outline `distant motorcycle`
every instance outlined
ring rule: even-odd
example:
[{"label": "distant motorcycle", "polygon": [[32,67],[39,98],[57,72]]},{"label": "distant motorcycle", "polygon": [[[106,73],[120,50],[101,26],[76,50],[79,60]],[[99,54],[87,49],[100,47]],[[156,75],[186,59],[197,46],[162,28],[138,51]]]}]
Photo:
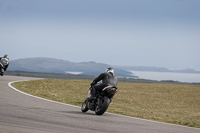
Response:
[{"label": "distant motorcycle", "polygon": [[89,89],[88,96],[82,105],[81,110],[83,112],[87,112],[89,110],[95,111],[96,115],[100,115],[104,114],[104,113],[107,109],[113,98],[113,97],[117,91],[117,88],[113,86],[109,86],[105,87],[102,91],[103,92],[98,92],[97,90],[96,97],[97,97],[96,101],[91,101],[91,102],[88,100],[91,96],[91,92]]},{"label": "distant motorcycle", "polygon": [[4,58],[1,58],[0,63],[0,75],[3,76],[4,74],[4,69],[7,64],[8,66],[8,61],[9,63],[8,59]]},{"label": "distant motorcycle", "polygon": [[0,75],[3,76],[4,74],[4,68],[3,70],[4,67],[2,63],[0,61]]}]

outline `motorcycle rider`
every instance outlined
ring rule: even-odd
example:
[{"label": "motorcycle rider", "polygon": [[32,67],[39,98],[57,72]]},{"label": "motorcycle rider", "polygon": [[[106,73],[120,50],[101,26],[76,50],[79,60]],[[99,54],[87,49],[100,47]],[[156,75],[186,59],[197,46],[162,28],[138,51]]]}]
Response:
[{"label": "motorcycle rider", "polygon": [[[91,89],[91,97],[88,99],[91,101],[95,101],[96,99],[96,91],[101,92],[103,88],[107,87],[108,86],[112,86],[116,87],[118,82],[114,72],[114,69],[110,67],[108,68],[107,68],[105,72],[100,74],[97,78],[95,78],[91,84],[90,91]],[[100,81],[102,80],[102,83],[98,84],[96,84]]]},{"label": "motorcycle rider", "polygon": [[7,54],[6,54],[2,57],[0,57],[0,75],[3,76],[4,75],[4,71],[6,71],[9,65],[9,58]]}]

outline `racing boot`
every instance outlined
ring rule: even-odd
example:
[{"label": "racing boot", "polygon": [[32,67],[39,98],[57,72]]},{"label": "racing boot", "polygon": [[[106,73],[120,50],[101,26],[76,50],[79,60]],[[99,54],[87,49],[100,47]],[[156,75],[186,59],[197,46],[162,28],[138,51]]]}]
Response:
[{"label": "racing boot", "polygon": [[91,98],[90,96],[88,100],[89,102],[96,101],[96,89],[93,87],[91,87]]}]

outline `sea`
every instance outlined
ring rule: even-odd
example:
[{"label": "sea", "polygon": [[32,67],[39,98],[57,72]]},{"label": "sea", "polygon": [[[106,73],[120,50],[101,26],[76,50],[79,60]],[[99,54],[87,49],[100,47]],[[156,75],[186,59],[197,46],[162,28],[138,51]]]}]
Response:
[{"label": "sea", "polygon": [[195,83],[200,83],[200,73],[182,73],[166,72],[157,72],[141,71],[129,71],[133,73],[133,76],[137,76],[141,79],[147,79],[160,81],[163,80],[169,80],[182,82]]}]

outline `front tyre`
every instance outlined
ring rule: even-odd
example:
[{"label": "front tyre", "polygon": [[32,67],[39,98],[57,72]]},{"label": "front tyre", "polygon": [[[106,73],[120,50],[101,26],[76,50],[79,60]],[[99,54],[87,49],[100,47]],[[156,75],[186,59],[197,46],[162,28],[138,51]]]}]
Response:
[{"label": "front tyre", "polygon": [[104,114],[108,107],[110,103],[110,99],[109,98],[105,96],[105,97],[101,99],[101,104],[96,106],[95,111],[96,115],[100,115]]},{"label": "front tyre", "polygon": [[81,110],[83,112],[87,112],[89,110],[87,106],[87,102],[88,102],[86,99],[82,105]]},{"label": "front tyre", "polygon": [[1,73],[0,74],[2,76],[5,74],[3,72]]}]

